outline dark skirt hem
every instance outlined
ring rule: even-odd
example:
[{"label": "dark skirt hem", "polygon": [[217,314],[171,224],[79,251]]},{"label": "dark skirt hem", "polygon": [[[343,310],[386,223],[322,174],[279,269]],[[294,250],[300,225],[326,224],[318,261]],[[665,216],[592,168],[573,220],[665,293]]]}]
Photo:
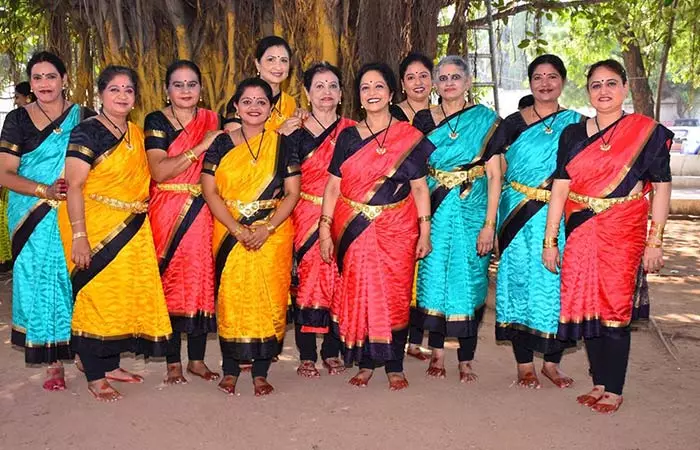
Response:
[{"label": "dark skirt hem", "polygon": [[275,338],[261,339],[255,339],[254,342],[232,342],[219,338],[222,358],[229,358],[237,360],[244,360],[248,361],[256,359],[268,359],[276,357],[281,353],[283,344]]},{"label": "dark skirt hem", "polygon": [[477,336],[479,327],[484,315],[485,305],[483,305],[474,311],[473,315],[463,320],[448,320],[443,316],[432,315],[420,308],[416,308],[412,310],[411,319],[411,324],[416,327],[427,331],[441,334],[447,337],[452,337],[463,338]]},{"label": "dark skirt hem", "polygon": [[184,316],[170,315],[171,326],[174,333],[183,333],[195,335],[215,333],[217,330],[216,316],[203,311],[198,311],[194,316],[190,317]]},{"label": "dark skirt hem", "polygon": [[629,323],[625,326],[613,327],[604,326],[600,319],[592,319],[577,323],[559,323],[557,338],[563,341],[577,341],[582,339],[593,338],[604,336],[608,337],[617,338],[621,337],[629,332],[630,328]]},{"label": "dark skirt hem", "polygon": [[[380,366],[387,361],[399,360],[403,358],[403,354],[397,355],[392,344],[393,338],[387,342],[371,342],[367,339],[360,345],[349,346],[344,342],[340,336],[338,322],[331,322],[331,333],[342,341],[342,347],[341,351],[343,355],[345,365],[350,368],[356,363],[360,363],[365,357],[365,353],[369,353],[368,358]],[[392,330],[392,337],[395,332],[402,330]]]},{"label": "dark skirt hem", "polygon": [[39,346],[26,346],[26,334],[12,328],[11,335],[11,344],[23,348],[25,353],[25,363],[34,365],[55,363],[60,360],[72,360],[75,356],[71,350],[69,342],[53,343],[49,343]]},{"label": "dark skirt hem", "polygon": [[147,357],[165,357],[169,350],[168,341],[172,335],[163,336],[159,341],[155,341],[140,337],[130,337],[121,339],[109,340],[73,335],[71,339],[71,348],[75,353],[80,354],[83,352],[91,354],[98,357],[106,357],[128,352]]},{"label": "dark skirt hem", "polygon": [[294,312],[294,323],[297,325],[316,328],[327,328],[331,326],[331,319],[329,309],[311,308],[296,308]]}]

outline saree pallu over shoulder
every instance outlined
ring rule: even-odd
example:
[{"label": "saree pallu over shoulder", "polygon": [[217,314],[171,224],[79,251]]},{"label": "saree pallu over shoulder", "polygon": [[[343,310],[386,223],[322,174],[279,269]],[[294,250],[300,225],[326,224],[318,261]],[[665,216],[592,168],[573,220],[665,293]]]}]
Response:
[{"label": "saree pallu over shoulder", "polygon": [[321,213],[322,196],[329,176],[327,170],[333,154],[338,134],[345,128],[355,125],[355,121],[341,117],[338,121],[315,139],[316,147],[307,152],[301,164],[301,189],[302,195],[292,214],[292,220],[295,232],[294,245],[294,255],[296,263],[296,272],[292,278],[292,295],[295,323],[302,325],[302,332],[327,333],[331,322],[330,309],[334,290],[339,278],[338,270],[335,261],[327,265],[321,258],[319,244],[318,223]]},{"label": "saree pallu over shoulder", "polygon": [[[62,359],[71,359],[73,355],[69,348],[72,308],[71,285],[61,244],[57,212],[59,202],[40,199],[10,191],[8,198],[8,223],[11,234],[11,243],[14,262],[13,273],[12,314],[13,320],[11,338],[12,344],[25,348],[25,361],[31,364],[50,363]],[[38,183],[51,184],[59,178],[63,169],[65,153],[70,133],[80,120],[81,110],[78,105],[73,105],[59,126],[63,132],[58,133],[43,131],[46,137],[37,148],[21,155],[17,174]]]},{"label": "saree pallu over shoulder", "polygon": [[[214,264],[211,247],[213,226],[213,218],[201,194],[200,178],[203,161],[202,157],[180,174],[163,183],[151,182],[149,208],[149,214],[164,292],[173,328],[177,332],[200,333],[214,332],[216,328],[214,297]],[[167,157],[175,157],[198,145],[208,132],[218,129],[218,115],[211,110],[199,109],[197,115],[170,144],[167,149]]]},{"label": "saree pallu over shoulder", "polygon": [[424,174],[416,172],[416,167],[421,160],[424,172],[425,161],[433,148],[415,128],[404,122],[398,122],[377,136],[380,142],[385,142],[386,153],[379,154],[376,140],[369,138],[362,141],[358,150],[342,163],[341,195],[336,204],[331,232],[337,248],[336,260],[342,276],[335,294],[332,326],[345,346],[345,359],[348,364],[362,359],[363,353],[367,352],[372,360],[381,361],[397,359],[392,348],[392,332],[408,327],[415,261],[415,247],[418,236],[417,214],[409,183],[411,179],[420,178]]},{"label": "saree pallu over shoulder", "polygon": [[[259,250],[255,251],[246,250],[218,219],[214,221],[213,245],[215,258],[218,333],[223,356],[239,359],[271,358],[280,353],[285,332],[292,263],[293,227],[289,219],[280,225]],[[266,132],[248,140],[252,148],[261,148],[257,162],[253,165],[246,143],[235,147],[227,136],[222,137],[230,147],[217,163],[213,171],[218,192],[224,200],[232,216],[243,225],[249,225],[268,220],[274,212],[283,193],[283,174],[287,163],[280,145],[281,137],[275,133]]]},{"label": "saree pallu over shoulder", "polygon": [[[561,309],[558,333],[560,339],[577,339],[612,334],[629,325],[632,313],[634,292],[639,265],[644,251],[649,203],[644,196],[650,189],[650,183],[645,179],[643,191],[635,195],[629,195],[637,180],[625,180],[636,160],[646,151],[656,150],[648,148],[649,140],[659,124],[644,116],[633,114],[618,120],[614,134],[608,134],[611,151],[602,151],[600,137],[605,131],[584,141],[581,149],[566,165],[566,170],[571,179],[569,198],[566,203],[567,243],[564,252],[561,276]],[[655,145],[668,147],[668,143],[663,141]]]},{"label": "saree pallu over shoulder", "polygon": [[171,327],[159,274],[150,223],[147,216],[148,191],[150,179],[143,142],[143,131],[137,126],[129,122],[129,143],[123,138],[95,159],[84,186],[85,223],[93,259],[86,270],[78,270],[71,260],[72,244],[72,232],[67,211],[63,210],[61,216],[61,233],[72,281],[75,304],[72,329],[72,347],[76,352],[87,351],[97,355],[110,355],[122,352],[133,352],[150,356],[163,356],[167,350],[167,341],[171,334]]},{"label": "saree pallu over shoulder", "polygon": [[282,91],[278,100],[273,106],[270,117],[268,119],[265,124],[265,129],[269,131],[277,131],[284,122],[293,115],[297,107],[296,100],[286,92]]},{"label": "saree pallu over shoulder", "polygon": [[[499,244],[501,251],[496,291],[496,340],[511,340],[519,336],[525,337],[527,347],[537,352],[548,353],[560,350],[563,345],[556,338],[560,308],[560,276],[548,271],[541,262],[542,249],[552,178],[556,165],[559,138],[565,127],[581,121],[582,116],[574,111],[564,110],[543,119],[551,122],[551,133],[547,134],[541,121],[531,124],[512,142],[504,156],[507,163],[507,170],[504,175],[505,181],[499,204]],[[559,237],[560,249],[564,248],[565,236],[563,220]]]},{"label": "saree pallu over shoulder", "polygon": [[467,337],[476,335],[486,297],[488,281],[487,274],[490,255],[479,256],[476,251],[476,240],[486,218],[487,194],[487,181],[484,167],[487,158],[486,151],[489,142],[500,122],[498,115],[493,111],[481,105],[476,105],[446,118],[428,134],[428,138],[437,148],[429,158],[430,172],[427,180],[431,195],[431,205],[433,212],[431,231],[432,253],[418,262],[417,295],[417,308],[413,317],[414,325],[435,332],[454,337]]}]

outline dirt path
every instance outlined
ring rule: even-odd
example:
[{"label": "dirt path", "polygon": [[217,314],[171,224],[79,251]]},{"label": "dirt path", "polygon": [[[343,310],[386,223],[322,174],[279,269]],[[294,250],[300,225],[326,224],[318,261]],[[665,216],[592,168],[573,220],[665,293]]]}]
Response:
[{"label": "dirt path", "polygon": [[[577,405],[574,398],[590,385],[585,354],[582,348],[564,357],[563,368],[578,381],[574,388],[560,391],[544,379],[541,391],[528,391],[513,387],[514,363],[510,346],[495,345],[493,329],[494,311],[488,310],[481,332],[475,367],[481,379],[475,386],[459,385],[454,346],[448,347],[448,379],[434,382],[423,375],[425,364],[409,359],[405,366],[411,386],[402,393],[389,393],[383,372],[378,370],[368,388],[362,391],[345,384],[350,375],[303,381],[295,373],[297,359],[291,334],[280,362],[273,365],[270,380],[278,391],[268,398],[254,398],[249,376],[244,375],[239,385],[240,396],[227,398],[206,382],[191,379],[189,385],[164,388],[161,383],[165,362],[124,358],[124,365],[146,375],[145,384],[123,386],[124,401],[105,406],[94,401],[85,389],[85,382],[74,367],[67,367],[69,390],[62,393],[46,393],[41,388],[43,369],[24,367],[23,355],[9,346],[10,320],[9,284],[0,278],[0,449],[185,449],[303,449],[310,450],[353,449],[655,449],[698,448],[697,424],[700,419],[700,264],[700,221],[675,221],[668,224],[667,243],[669,258],[662,275],[650,277],[653,315],[681,358],[681,369],[668,355],[653,330],[642,328],[632,334],[632,352],[623,408],[615,416],[601,416]],[[209,339],[207,363],[217,368],[220,356],[216,339]]]}]

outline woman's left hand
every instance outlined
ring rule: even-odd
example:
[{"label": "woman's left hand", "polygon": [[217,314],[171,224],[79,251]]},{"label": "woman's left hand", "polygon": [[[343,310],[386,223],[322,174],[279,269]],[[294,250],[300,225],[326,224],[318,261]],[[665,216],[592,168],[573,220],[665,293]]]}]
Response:
[{"label": "woman's left hand", "polygon": [[306,110],[301,108],[297,108],[294,112],[292,116],[297,117],[302,120],[302,122],[307,120],[310,116],[310,112]]},{"label": "woman's left hand", "polygon": [[654,273],[659,271],[664,265],[662,248],[645,247],[643,258],[643,266],[645,270],[649,273]]},{"label": "woman's left hand", "polygon": [[265,225],[256,225],[251,228],[251,237],[249,241],[248,249],[254,251],[260,249],[266,241],[269,238],[270,234]]},{"label": "woman's left hand", "polygon": [[481,256],[487,255],[493,248],[494,244],[495,232],[494,228],[490,227],[483,227],[480,232],[478,236],[477,243],[477,253]]},{"label": "woman's left hand", "polygon": [[294,116],[292,116],[285,121],[279,128],[277,132],[282,135],[288,136],[301,127],[303,122],[301,118]]},{"label": "woman's left hand", "polygon": [[432,251],[432,247],[431,243],[430,234],[421,234],[418,240],[416,247],[416,258],[421,259],[425,257]]}]

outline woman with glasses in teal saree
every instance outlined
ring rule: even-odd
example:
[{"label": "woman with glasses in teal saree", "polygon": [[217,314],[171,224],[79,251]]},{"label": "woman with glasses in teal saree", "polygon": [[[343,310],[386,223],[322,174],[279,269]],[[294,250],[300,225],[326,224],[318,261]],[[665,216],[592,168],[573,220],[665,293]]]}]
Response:
[{"label": "woman with glasses in teal saree", "polygon": [[487,272],[494,241],[497,208],[501,187],[500,160],[487,152],[487,146],[500,121],[497,113],[481,105],[472,105],[464,98],[471,84],[467,62],[459,56],[447,56],[436,65],[434,78],[443,103],[428,110],[419,111],[414,120],[414,126],[425,133],[427,137],[437,148],[429,158],[428,186],[431,193],[432,225],[431,241],[433,252],[420,262],[418,267],[417,298],[418,313],[414,325],[429,330],[429,344],[433,351],[427,375],[443,379],[446,375],[444,360],[444,341],[446,337],[457,337],[460,343],[458,353],[460,382],[471,382],[477,380],[471,366],[476,347],[478,327],[482,317],[487,294],[488,280]]}]

